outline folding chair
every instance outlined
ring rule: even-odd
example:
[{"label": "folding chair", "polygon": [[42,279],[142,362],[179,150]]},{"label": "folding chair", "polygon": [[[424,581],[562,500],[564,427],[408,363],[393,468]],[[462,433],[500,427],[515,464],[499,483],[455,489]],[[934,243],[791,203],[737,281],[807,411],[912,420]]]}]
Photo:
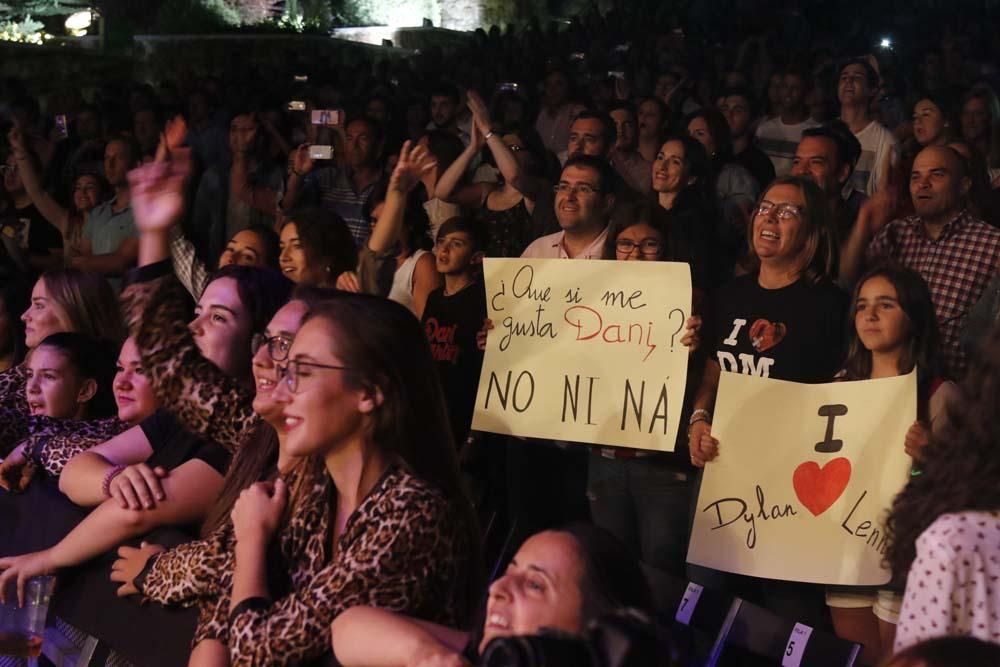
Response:
[{"label": "folding chair", "polygon": [[830,633],[782,618],[760,606],[738,599],[733,621],[724,640],[725,646],[739,649],[764,658],[786,667],[797,667],[801,665],[812,667],[853,667],[859,659],[863,645],[838,638]]}]

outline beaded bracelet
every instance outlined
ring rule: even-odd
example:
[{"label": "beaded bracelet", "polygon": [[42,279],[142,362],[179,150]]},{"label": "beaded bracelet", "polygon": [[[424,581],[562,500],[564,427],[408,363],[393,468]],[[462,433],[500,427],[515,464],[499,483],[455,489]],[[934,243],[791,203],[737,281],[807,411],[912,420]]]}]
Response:
[{"label": "beaded bracelet", "polygon": [[124,471],[127,466],[123,465],[116,465],[105,474],[102,484],[102,492],[105,497],[110,497],[110,484],[118,475]]}]

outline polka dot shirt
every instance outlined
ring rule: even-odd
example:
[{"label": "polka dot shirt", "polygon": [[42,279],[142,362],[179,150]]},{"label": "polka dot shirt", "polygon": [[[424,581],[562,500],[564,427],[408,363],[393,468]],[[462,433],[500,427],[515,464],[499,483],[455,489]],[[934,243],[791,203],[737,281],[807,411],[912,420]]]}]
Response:
[{"label": "polka dot shirt", "polygon": [[918,539],[916,557],[910,569],[896,633],[895,647],[897,651],[929,638],[947,635],[970,635],[990,642],[1000,642],[1000,511],[988,512],[969,512],[941,515]]}]

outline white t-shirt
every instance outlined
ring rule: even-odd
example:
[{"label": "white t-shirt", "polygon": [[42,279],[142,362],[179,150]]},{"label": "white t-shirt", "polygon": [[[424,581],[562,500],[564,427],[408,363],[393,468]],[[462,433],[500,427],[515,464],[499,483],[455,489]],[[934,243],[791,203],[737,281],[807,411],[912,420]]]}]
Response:
[{"label": "white t-shirt", "polygon": [[921,534],[916,543],[916,556],[909,572],[895,637],[895,652],[927,639],[947,635],[970,635],[988,642],[1000,642],[1000,545],[1000,512],[970,512],[942,515]]},{"label": "white t-shirt", "polygon": [[887,151],[895,150],[892,165],[898,160],[898,143],[894,135],[877,121],[873,121],[855,136],[861,145],[862,152],[855,169],[848,182],[847,187],[864,192],[869,196],[874,193],[880,180],[883,176],[882,172]]},{"label": "white t-shirt", "polygon": [[758,127],[756,134],[758,147],[768,155],[772,162],[777,177],[786,176],[790,171],[797,147],[805,130],[821,125],[810,117],[798,124],[791,125],[783,123],[779,117],[776,118],[762,122]]}]

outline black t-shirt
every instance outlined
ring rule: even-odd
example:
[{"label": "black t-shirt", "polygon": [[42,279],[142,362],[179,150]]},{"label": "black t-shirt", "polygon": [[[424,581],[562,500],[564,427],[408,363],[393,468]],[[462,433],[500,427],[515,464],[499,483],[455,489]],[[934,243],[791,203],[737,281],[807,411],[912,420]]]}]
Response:
[{"label": "black t-shirt", "polygon": [[848,297],[832,282],[826,279],[814,285],[803,279],[781,289],[766,289],[760,286],[756,275],[746,275],[734,279],[715,293],[707,316],[705,341],[723,370],[796,382],[817,383],[831,381],[842,363]]},{"label": "black t-shirt", "polygon": [[201,439],[183,427],[170,412],[161,409],[141,422],[140,427],[150,443],[153,453],[147,462],[150,467],[160,466],[170,470],[178,467],[189,460],[200,459],[224,476],[229,466],[230,454],[218,444]]},{"label": "black t-shirt", "polygon": [[40,256],[46,256],[54,249],[61,249],[63,245],[62,235],[56,227],[46,220],[32,203],[21,209],[11,208],[0,215],[4,225],[13,225],[21,246],[26,249],[29,255]]},{"label": "black t-shirt", "polygon": [[422,318],[422,323],[438,368],[448,406],[454,435],[459,446],[470,429],[483,357],[476,343],[476,336],[486,316],[486,299],[484,283],[477,280],[452,296],[446,296],[443,288],[438,288],[429,294]]}]

